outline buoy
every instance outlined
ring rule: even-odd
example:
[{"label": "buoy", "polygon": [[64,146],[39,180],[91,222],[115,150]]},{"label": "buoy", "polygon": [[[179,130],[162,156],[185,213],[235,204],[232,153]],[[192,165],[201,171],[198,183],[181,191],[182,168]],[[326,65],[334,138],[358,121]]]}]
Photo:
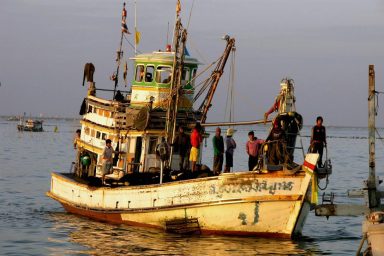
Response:
[{"label": "buoy", "polygon": [[86,156],[81,157],[81,162],[83,166],[87,166],[90,165],[91,161],[90,157],[88,155],[84,155]]}]

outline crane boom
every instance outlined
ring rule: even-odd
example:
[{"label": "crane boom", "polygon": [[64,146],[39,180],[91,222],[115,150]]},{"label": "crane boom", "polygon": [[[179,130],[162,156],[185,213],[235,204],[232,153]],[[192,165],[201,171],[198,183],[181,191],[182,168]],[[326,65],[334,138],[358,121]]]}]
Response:
[{"label": "crane boom", "polygon": [[235,45],[235,38],[230,38],[227,34],[224,39],[228,42],[222,56],[218,62],[214,71],[212,71],[210,84],[209,90],[206,96],[199,109],[202,113],[202,116],[200,121],[201,123],[205,123],[209,109],[210,109],[212,100],[218,84],[222,75],[224,71],[225,66],[229,56],[230,52],[234,49]]}]

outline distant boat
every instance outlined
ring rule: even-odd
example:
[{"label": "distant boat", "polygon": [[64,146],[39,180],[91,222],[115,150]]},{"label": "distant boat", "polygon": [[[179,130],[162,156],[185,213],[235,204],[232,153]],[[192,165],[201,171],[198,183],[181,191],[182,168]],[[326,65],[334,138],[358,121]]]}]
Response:
[{"label": "distant boat", "polygon": [[7,121],[20,121],[21,118],[18,116],[11,116],[7,118]]},{"label": "distant boat", "polygon": [[29,119],[25,121],[26,122],[20,121],[21,122],[17,125],[17,129],[20,131],[25,131],[38,132],[42,132],[43,130],[43,125],[42,127],[43,121],[44,120],[35,120]]}]

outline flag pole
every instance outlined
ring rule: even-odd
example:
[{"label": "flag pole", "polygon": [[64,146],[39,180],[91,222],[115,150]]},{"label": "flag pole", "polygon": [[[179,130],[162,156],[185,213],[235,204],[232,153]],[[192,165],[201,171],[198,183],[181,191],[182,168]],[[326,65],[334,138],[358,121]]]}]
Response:
[{"label": "flag pole", "polygon": [[137,54],[137,4],[136,0],[134,2],[134,13],[135,11],[134,16],[135,16],[134,19],[135,32],[135,36],[134,40],[135,42],[134,47],[135,45],[134,49],[135,47],[134,51],[135,49],[135,57]]},{"label": "flag pole", "polygon": [[[118,81],[119,73],[120,63],[122,55],[122,44],[125,31],[122,29],[121,33],[121,37],[119,49],[117,53],[117,67],[115,81],[113,96],[113,100],[116,94],[116,88],[118,85]],[[125,21],[126,10],[125,8],[126,4],[124,1],[123,5],[122,20],[122,25],[125,24],[126,20]]]}]

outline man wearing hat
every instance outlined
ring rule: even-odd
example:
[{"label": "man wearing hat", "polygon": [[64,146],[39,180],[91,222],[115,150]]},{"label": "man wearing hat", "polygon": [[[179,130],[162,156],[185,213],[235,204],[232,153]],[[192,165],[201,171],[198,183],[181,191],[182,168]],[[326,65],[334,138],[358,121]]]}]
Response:
[{"label": "man wearing hat", "polygon": [[236,143],[234,139],[232,137],[234,133],[234,132],[233,128],[229,128],[227,131],[226,144],[226,149],[225,153],[226,157],[226,161],[225,168],[224,172],[230,172],[230,168],[233,167],[233,158],[234,150],[236,147]]}]

